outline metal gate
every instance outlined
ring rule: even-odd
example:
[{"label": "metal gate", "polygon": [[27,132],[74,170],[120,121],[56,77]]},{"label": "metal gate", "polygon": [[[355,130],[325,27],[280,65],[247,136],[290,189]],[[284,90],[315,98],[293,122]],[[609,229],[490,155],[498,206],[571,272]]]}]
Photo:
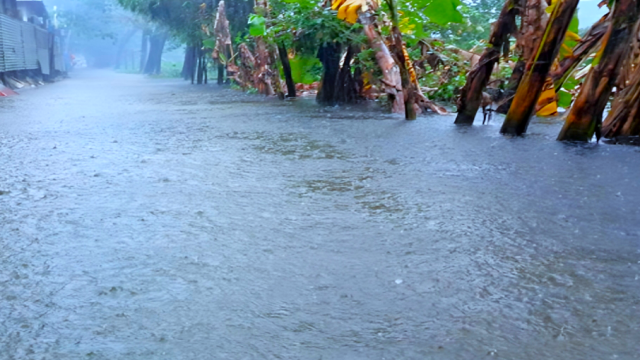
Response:
[{"label": "metal gate", "polygon": [[55,70],[61,71],[65,71],[63,52],[63,45],[60,36],[55,36],[53,39],[53,55],[54,59],[53,64]]},{"label": "metal gate", "polygon": [[[0,73],[4,72],[22,70],[35,70],[40,68],[43,74],[47,75],[51,74],[51,65],[53,64],[57,70],[64,71],[64,64],[60,41],[58,36],[53,35],[46,30],[29,23],[14,19],[0,13]],[[51,60],[52,52],[56,53],[53,63]],[[56,44],[53,43],[55,38]]]},{"label": "metal gate", "polygon": [[22,35],[24,56],[25,68],[23,69],[29,70],[34,69],[38,69],[38,61],[36,39],[35,30],[35,26],[29,23],[21,22]]},{"label": "metal gate", "polygon": [[12,71],[17,70],[22,70],[26,69],[25,55],[23,47],[22,31],[20,22],[14,20],[5,15],[0,14],[0,45],[3,61],[1,64],[0,72]]},{"label": "metal gate", "polygon": [[46,75],[50,75],[50,69],[49,38],[50,38],[49,34],[46,30],[39,28],[35,28],[35,32],[37,51],[37,57],[41,68],[42,74]]}]

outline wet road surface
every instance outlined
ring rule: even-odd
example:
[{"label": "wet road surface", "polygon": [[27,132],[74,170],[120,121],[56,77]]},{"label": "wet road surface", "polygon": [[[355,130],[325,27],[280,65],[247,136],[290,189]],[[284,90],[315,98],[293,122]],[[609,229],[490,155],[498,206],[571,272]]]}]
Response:
[{"label": "wet road surface", "polygon": [[454,127],[452,117],[430,117],[409,123],[367,107],[321,109],[308,100],[281,102],[213,87],[192,86],[180,81],[101,72],[75,73],[71,79],[0,100],[0,359],[640,359],[640,148],[606,145],[567,145],[554,141],[560,127],[558,120],[534,121],[526,138],[500,137],[497,118],[488,126]]}]

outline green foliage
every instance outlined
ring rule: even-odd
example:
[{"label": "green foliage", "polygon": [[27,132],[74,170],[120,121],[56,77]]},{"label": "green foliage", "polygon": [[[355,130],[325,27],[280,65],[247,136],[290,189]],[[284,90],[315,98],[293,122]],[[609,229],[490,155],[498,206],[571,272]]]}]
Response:
[{"label": "green foliage", "polygon": [[319,60],[314,56],[304,55],[300,54],[289,60],[290,62],[293,80],[297,83],[310,84],[320,80],[322,71],[322,66]]},{"label": "green foliage", "polygon": [[[440,59],[439,64],[435,69],[426,63],[423,63],[424,71],[419,71],[419,84],[431,90],[428,95],[431,99],[448,102],[453,101],[458,94],[459,88],[465,85],[468,67],[463,59],[448,47],[444,47],[442,43],[437,41],[430,42],[431,49],[427,55],[434,56]],[[421,51],[418,49],[409,52],[412,58],[417,60],[421,58]]]},{"label": "green foliage", "polygon": [[382,10],[390,14],[392,20],[397,18],[398,26],[402,32],[414,38],[419,39],[427,37],[431,37],[430,27],[446,26],[452,23],[462,23],[463,17],[458,8],[463,4],[458,0],[415,0],[405,1],[387,0],[383,3]]},{"label": "green foliage", "polygon": [[457,22],[450,22],[442,26],[436,22],[431,22],[423,24],[425,36],[441,39],[448,44],[467,50],[477,46],[481,46],[489,38],[491,29],[491,23],[497,20],[504,0],[464,0],[458,8],[458,10],[461,15]]},{"label": "green foliage", "polygon": [[[562,46],[559,53],[559,59],[562,59],[564,57],[568,57],[573,55],[571,50],[578,44],[577,38],[567,35],[565,38]],[[568,29],[567,34],[578,35],[579,31],[579,21],[576,13],[573,17]]]},{"label": "green foliage", "polygon": [[215,9],[208,7],[201,8],[202,0],[118,0],[121,6],[130,11],[140,15],[155,25],[157,31],[161,31],[168,30],[174,37],[187,44],[199,44],[203,39],[203,33],[201,29],[201,24],[205,21],[210,21],[213,17],[212,13]]},{"label": "green foliage", "polygon": [[571,105],[572,99],[572,94],[566,91],[561,89],[557,94],[558,98],[557,102],[558,106],[566,109],[567,108]]},{"label": "green foliage", "polygon": [[462,4],[459,0],[431,0],[428,4],[424,5],[424,13],[429,20],[434,23],[441,26],[445,26],[451,23],[462,23],[463,19],[462,14],[458,11],[458,7]]},{"label": "green foliage", "polygon": [[576,79],[572,76],[569,76],[565,81],[563,84],[562,88],[566,90],[574,90],[581,82],[580,80]]},{"label": "green foliage", "polygon": [[[320,1],[308,0],[275,0],[271,3],[271,12],[262,24],[258,15],[249,18],[249,31],[259,35],[250,35],[257,36],[264,36],[265,40],[285,44],[288,48],[304,54],[314,56],[321,44],[330,43],[365,43],[365,38],[362,32],[362,26],[358,24],[351,26],[343,21],[336,18],[335,12],[321,5]],[[260,30],[263,23],[265,27],[263,35]]]},{"label": "green foliage", "polygon": [[207,38],[202,41],[202,46],[207,49],[213,49],[215,46],[215,38]]},{"label": "green foliage", "polygon": [[261,15],[255,14],[251,14],[248,21],[249,29],[249,34],[252,36],[264,36],[266,32],[266,19]]},{"label": "green foliage", "polygon": [[169,78],[176,78],[181,77],[181,74],[182,64],[180,63],[163,61],[161,65],[161,76]]}]

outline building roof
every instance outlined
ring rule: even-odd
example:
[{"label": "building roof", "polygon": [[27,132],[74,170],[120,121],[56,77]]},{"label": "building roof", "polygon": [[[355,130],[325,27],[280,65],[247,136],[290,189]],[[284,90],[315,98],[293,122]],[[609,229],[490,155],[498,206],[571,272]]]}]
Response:
[{"label": "building roof", "polygon": [[17,0],[17,5],[18,9],[25,9],[34,15],[47,19],[48,17],[48,13],[44,4],[42,0]]}]

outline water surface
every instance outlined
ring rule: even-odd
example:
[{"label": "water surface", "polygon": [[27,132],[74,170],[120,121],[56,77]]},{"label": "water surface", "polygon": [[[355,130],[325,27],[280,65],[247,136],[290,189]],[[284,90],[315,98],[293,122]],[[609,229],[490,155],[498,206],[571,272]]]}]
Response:
[{"label": "water surface", "polygon": [[182,82],[96,72],[74,73],[72,79],[23,92],[20,96],[0,100],[0,359],[635,359],[640,357],[640,148],[600,144],[576,145],[555,142],[561,120],[535,120],[524,138],[508,138],[498,135],[500,122],[496,117],[489,126],[455,127],[451,116],[429,116],[410,123],[378,111],[375,106],[319,108],[309,99],[281,102],[219,88],[191,86]]}]

